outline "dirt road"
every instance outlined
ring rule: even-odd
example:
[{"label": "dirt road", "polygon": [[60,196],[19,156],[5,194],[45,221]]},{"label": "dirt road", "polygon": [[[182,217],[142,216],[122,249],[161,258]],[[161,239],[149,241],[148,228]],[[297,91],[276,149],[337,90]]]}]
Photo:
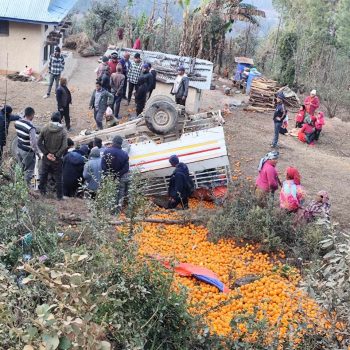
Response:
[{"label": "dirt road", "polygon": [[[345,123],[337,119],[327,120],[319,141],[315,146],[307,146],[291,136],[280,136],[281,149],[279,149],[281,157],[277,167],[282,179],[287,166],[294,166],[298,168],[309,199],[312,199],[319,190],[326,190],[330,193],[333,217],[343,225],[350,228],[350,211],[349,207],[350,189],[350,123]],[[251,113],[245,112],[241,109],[237,109],[226,117],[226,136],[229,149],[233,162],[240,161],[242,173],[246,176],[251,176],[255,178],[257,174],[257,168],[260,158],[266,153],[271,150],[269,146],[272,140],[273,132],[272,114]],[[222,104],[227,102],[227,97],[223,95],[221,90],[206,91],[203,100],[203,109],[222,108]]]},{"label": "dirt road", "polygon": [[[336,119],[331,121],[327,119],[324,131],[318,144],[314,147],[310,147],[289,136],[281,136],[281,157],[278,167],[282,177],[285,168],[290,165],[296,166],[300,170],[303,183],[310,199],[320,190],[327,190],[330,194],[334,217],[344,226],[350,227],[350,211],[349,207],[350,185],[350,123],[344,123]],[[269,150],[273,130],[272,116],[268,114],[246,113],[241,109],[237,109],[226,117],[226,136],[232,162],[240,161],[244,176],[256,176],[259,159]],[[77,61],[69,82],[73,97],[73,104],[71,113],[73,130],[72,136],[76,134],[82,129],[88,128],[93,129],[94,125],[92,114],[88,109],[89,99],[94,86],[95,78],[94,71],[97,65],[97,58],[83,58],[75,56]],[[42,98],[46,91],[46,86],[39,83],[24,83],[8,81],[8,101],[16,112],[22,110],[29,105],[35,108],[37,115],[35,122],[39,125],[46,123],[49,119],[51,112],[56,110],[56,102],[53,94],[48,100]],[[206,91],[203,95],[202,110],[221,109],[225,103],[230,102],[230,97],[224,96],[222,90]],[[4,78],[0,76],[0,98],[3,99],[5,84]],[[123,102],[121,112],[122,116],[133,111]],[[14,134],[12,125],[10,138]]]}]

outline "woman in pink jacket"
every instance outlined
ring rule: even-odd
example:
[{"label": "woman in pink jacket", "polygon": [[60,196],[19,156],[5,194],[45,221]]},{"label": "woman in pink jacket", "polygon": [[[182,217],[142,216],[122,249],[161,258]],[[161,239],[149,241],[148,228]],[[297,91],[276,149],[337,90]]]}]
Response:
[{"label": "woman in pink jacket", "polygon": [[256,195],[260,206],[265,207],[269,199],[269,195],[273,196],[278,187],[280,183],[277,172],[276,167],[278,161],[279,153],[275,151],[272,151],[265,155],[260,161],[258,169],[259,174],[256,180]]},{"label": "woman in pink jacket", "polygon": [[306,112],[311,115],[314,115],[315,111],[319,108],[320,104],[319,99],[316,95],[316,90],[312,90],[310,93],[310,96],[306,97],[304,104],[306,108]]}]

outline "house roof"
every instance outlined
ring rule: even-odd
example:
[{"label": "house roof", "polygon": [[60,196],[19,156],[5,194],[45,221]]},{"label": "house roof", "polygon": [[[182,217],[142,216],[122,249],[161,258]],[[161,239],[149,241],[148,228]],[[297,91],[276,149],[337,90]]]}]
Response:
[{"label": "house roof", "polygon": [[240,63],[254,65],[254,62],[252,58],[242,57],[235,57],[235,63]]},{"label": "house roof", "polygon": [[0,0],[0,20],[6,20],[18,22],[37,23],[58,24],[64,19],[75,4],[77,0]]}]

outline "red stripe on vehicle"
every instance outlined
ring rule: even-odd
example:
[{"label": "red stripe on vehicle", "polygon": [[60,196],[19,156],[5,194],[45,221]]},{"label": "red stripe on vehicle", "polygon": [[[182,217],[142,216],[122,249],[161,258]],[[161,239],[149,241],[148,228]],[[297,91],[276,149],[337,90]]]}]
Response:
[{"label": "red stripe on vehicle", "polygon": [[[208,152],[216,150],[218,150],[222,147],[214,147],[216,148],[212,148],[204,150],[193,152],[183,154],[179,154],[176,156],[181,157],[188,156],[196,154],[205,153],[203,152]],[[154,160],[146,161],[137,163],[131,166],[136,166],[148,164],[157,162],[167,160],[170,158],[168,157],[164,157],[166,158],[162,158]]]}]

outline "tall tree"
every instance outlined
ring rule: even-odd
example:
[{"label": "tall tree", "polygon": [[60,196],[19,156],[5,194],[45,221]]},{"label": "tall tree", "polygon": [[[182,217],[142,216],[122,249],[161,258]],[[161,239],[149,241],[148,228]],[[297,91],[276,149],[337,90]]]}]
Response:
[{"label": "tall tree", "polygon": [[184,15],[183,30],[180,51],[180,55],[202,58],[217,62],[224,50],[226,33],[231,29],[234,21],[247,21],[256,24],[258,23],[256,17],[259,16],[265,17],[265,13],[251,5],[243,3],[242,0],[209,0],[202,2],[200,6],[191,11],[189,0],[187,2],[179,1],[184,9]]}]

